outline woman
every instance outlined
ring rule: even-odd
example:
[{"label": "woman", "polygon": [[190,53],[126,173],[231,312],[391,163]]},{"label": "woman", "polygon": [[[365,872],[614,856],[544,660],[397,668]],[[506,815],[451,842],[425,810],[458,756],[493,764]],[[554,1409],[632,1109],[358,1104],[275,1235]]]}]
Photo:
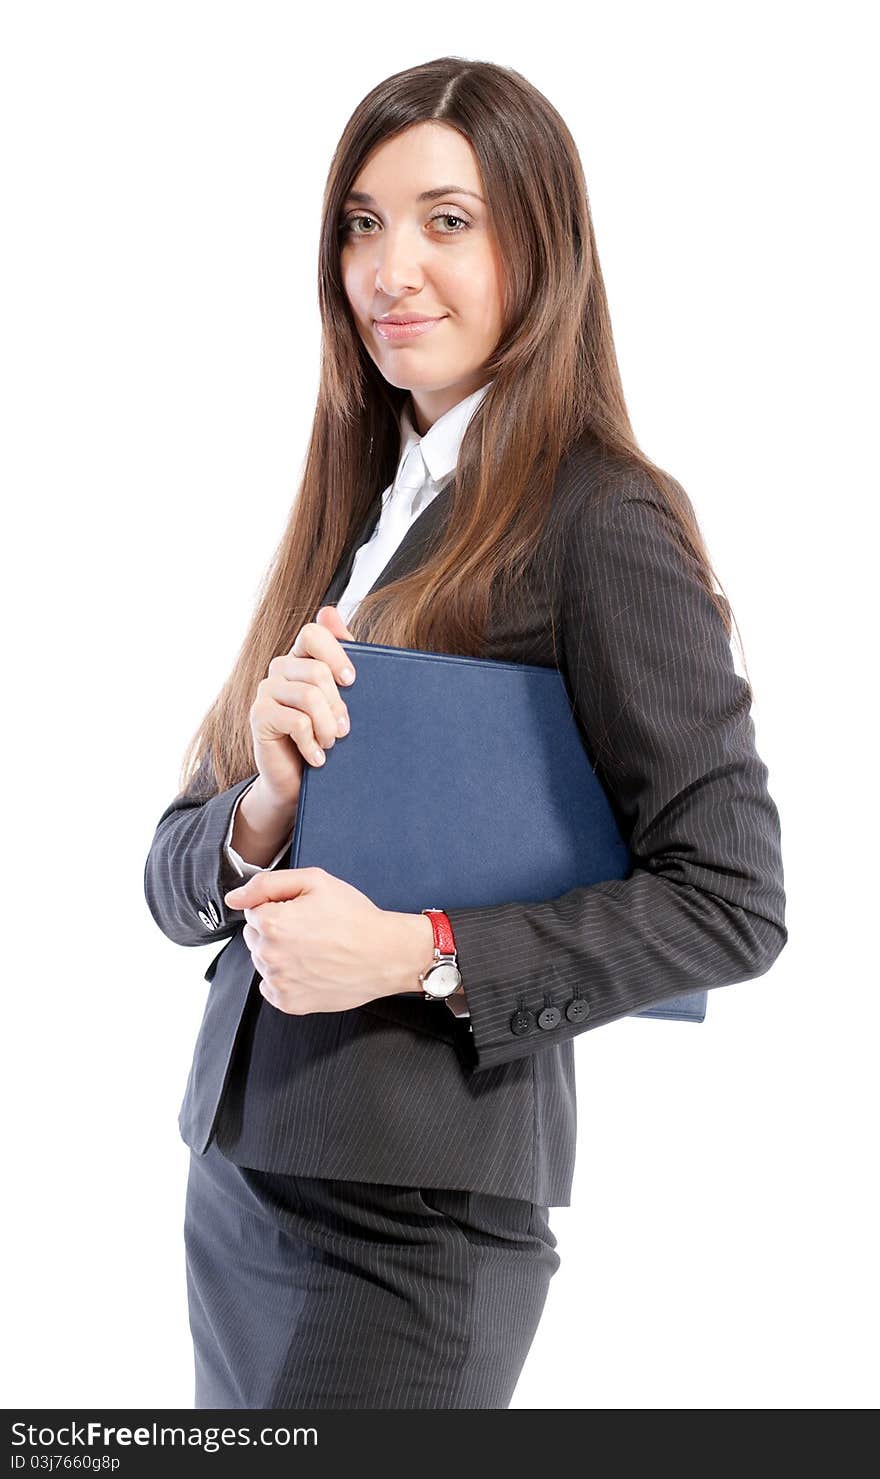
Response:
[{"label": "woman", "polygon": [[[184,946],[228,939],[206,973],[211,985],[179,1122],[191,1155],[185,1230],[197,1407],[508,1407],[559,1262],[548,1208],[569,1205],[575,1152],[574,1037],[674,995],[762,975],[786,942],[779,820],[754,743],[750,686],[732,667],[729,618],[685,490],[637,449],[625,408],[580,160],[565,123],[518,72],[450,57],[413,68],[381,82],[356,109],[336,150],[326,190],[318,275],[324,338],[319,395],[301,489],[232,674],[191,745],[179,795],[160,817],[145,870],[146,901],[162,931]],[[538,902],[471,908],[426,898],[425,912],[391,913],[323,869],[285,869],[303,771],[345,736],[348,639],[560,667],[585,744],[631,848],[632,875]],[[429,1000],[435,930],[460,974],[454,994]]]}]

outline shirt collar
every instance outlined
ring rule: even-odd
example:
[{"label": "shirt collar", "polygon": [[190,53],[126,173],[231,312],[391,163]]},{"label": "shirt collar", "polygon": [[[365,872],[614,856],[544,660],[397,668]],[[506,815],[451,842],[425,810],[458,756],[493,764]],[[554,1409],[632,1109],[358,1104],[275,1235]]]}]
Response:
[{"label": "shirt collar", "polygon": [[452,407],[437,419],[426,433],[420,437],[412,421],[409,399],[400,413],[400,427],[401,435],[398,474],[412,443],[420,443],[420,450],[430,477],[435,484],[455,470],[460,448],[468,423],[494,381],[490,381]]}]

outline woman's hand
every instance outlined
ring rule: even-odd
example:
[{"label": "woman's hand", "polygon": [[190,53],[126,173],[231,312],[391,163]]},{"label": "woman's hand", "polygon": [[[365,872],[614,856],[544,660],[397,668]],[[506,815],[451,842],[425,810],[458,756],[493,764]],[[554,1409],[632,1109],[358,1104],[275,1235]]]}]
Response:
[{"label": "woman's hand", "polygon": [[348,732],[348,711],[336,683],[346,684],[345,670],[355,673],[349,657],[340,644],[340,640],[354,640],[334,605],[320,608],[317,621],[306,623],[300,630],[289,653],[271,659],[266,677],[260,681],[250,715],[254,757],[263,791],[284,806],[298,802],[305,760],[317,767],[325,762],[324,750],[335,744],[337,737]]},{"label": "woman's hand", "polygon": [[433,930],[427,916],[382,910],[355,887],[317,867],[263,871],[224,895],[227,905],[243,912],[247,921],[242,933],[261,978],[260,991],[269,1003],[285,1013],[297,1015],[348,1010],[383,996],[420,990],[418,976],[432,960]]}]

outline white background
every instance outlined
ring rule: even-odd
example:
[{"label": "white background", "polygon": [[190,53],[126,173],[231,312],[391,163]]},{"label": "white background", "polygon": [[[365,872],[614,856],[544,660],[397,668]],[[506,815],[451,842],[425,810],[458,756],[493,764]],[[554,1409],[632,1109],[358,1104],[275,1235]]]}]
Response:
[{"label": "white background", "polygon": [[6,1403],[11,1406],[192,1406],[182,1231],[188,1156],[176,1123],[215,948],[180,949],[157,930],[142,895],[143,866],[158,816],[175,793],[182,749],[227,675],[299,481],[318,376],[317,243],[322,188],[339,133],[361,97],[388,73],[449,53],[512,65],[542,90],[566,118],[582,153],[628,405],[640,445],[688,489],[741,631],[755,693],[756,738],[782,819],[790,941],[768,976],[711,993],[704,1025],[625,1020],[578,1038],[579,1152],[572,1207],[551,1213],[562,1261],[512,1406],[526,1408],[794,1408],[875,1406],[877,1395],[877,737],[869,720],[876,674],[876,260],[867,5],[542,4],[392,8],[327,6],[311,35],[293,4],[44,3],[6,4],[0,37],[4,547],[5,1144]]}]

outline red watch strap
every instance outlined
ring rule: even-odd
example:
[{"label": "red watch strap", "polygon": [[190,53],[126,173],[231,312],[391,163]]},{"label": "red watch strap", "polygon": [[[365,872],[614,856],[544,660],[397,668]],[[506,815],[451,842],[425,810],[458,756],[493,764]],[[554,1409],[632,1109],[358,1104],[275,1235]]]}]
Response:
[{"label": "red watch strap", "polygon": [[456,951],[454,936],[451,924],[447,914],[441,909],[423,909],[422,913],[427,915],[431,921],[433,930],[435,947],[442,953],[448,955],[454,955]]}]

